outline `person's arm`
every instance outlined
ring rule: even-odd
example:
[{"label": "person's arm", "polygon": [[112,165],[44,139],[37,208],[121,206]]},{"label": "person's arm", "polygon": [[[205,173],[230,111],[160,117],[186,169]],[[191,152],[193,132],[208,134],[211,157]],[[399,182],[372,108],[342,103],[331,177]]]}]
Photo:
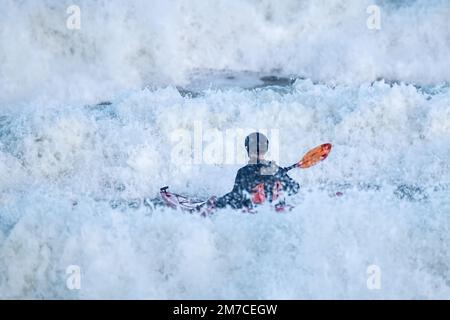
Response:
[{"label": "person's arm", "polygon": [[298,193],[299,189],[300,189],[300,185],[285,172],[283,172],[281,176],[281,181],[283,186],[283,190],[287,192],[289,194],[287,195],[292,195]]}]

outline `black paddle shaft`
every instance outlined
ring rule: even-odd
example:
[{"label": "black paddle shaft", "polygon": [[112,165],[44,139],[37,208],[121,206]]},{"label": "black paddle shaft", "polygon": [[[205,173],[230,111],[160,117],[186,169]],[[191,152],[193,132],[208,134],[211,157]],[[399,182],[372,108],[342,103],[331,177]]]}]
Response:
[{"label": "black paddle shaft", "polygon": [[290,166],[283,168],[282,169],[283,173],[284,172],[290,171],[290,170],[295,168],[298,167],[298,163],[294,164]]}]

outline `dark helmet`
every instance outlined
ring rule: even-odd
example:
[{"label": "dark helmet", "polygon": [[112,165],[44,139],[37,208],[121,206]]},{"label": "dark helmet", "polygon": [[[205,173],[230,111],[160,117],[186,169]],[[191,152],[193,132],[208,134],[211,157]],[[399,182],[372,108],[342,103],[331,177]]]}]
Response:
[{"label": "dark helmet", "polygon": [[256,132],[249,134],[245,139],[245,147],[249,156],[254,155],[263,155],[268,151],[269,141],[265,135],[261,133],[257,132]]}]

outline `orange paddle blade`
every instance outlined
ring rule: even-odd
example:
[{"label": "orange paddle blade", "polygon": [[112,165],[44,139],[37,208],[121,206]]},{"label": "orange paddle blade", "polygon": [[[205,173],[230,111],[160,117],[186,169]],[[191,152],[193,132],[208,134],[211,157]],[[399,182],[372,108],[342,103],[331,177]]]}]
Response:
[{"label": "orange paddle blade", "polygon": [[332,146],[330,143],[325,143],[307,152],[304,156],[299,162],[297,167],[304,168],[308,168],[327,158],[331,150]]}]

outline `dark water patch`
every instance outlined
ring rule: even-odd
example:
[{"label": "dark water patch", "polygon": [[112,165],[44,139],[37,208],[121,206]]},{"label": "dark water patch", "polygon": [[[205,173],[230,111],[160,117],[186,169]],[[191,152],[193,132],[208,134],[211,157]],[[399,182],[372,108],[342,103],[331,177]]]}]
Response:
[{"label": "dark water patch", "polygon": [[16,158],[23,166],[23,160],[22,139],[21,135],[23,134],[20,129],[20,127],[11,117],[5,116],[0,116],[0,151],[7,153]]},{"label": "dark water patch", "polygon": [[415,185],[414,185],[403,184],[398,186],[394,192],[394,195],[398,198],[402,200],[413,201],[411,202],[421,201],[425,200],[429,198],[429,196],[426,191],[425,188]]},{"label": "dark water patch", "polygon": [[118,198],[109,200],[109,206],[113,209],[124,211],[130,209],[138,209],[142,207],[152,210],[157,207],[164,207],[166,206],[161,198],[155,198],[146,197],[142,198],[128,198],[130,199],[122,198]]},{"label": "dark water patch", "polygon": [[103,101],[105,102],[101,102],[96,105],[97,106],[107,106],[112,105],[112,102],[108,101]]},{"label": "dark water patch", "polygon": [[104,188],[108,190],[109,192],[111,191],[122,192],[126,190],[126,186],[125,183],[115,180],[117,181],[105,181],[103,184]]},{"label": "dark water patch", "polygon": [[191,74],[189,83],[185,86],[177,88],[180,93],[183,97],[194,98],[201,96],[203,91],[213,89],[214,90],[237,88],[244,90],[265,89],[265,88],[270,89],[291,88],[297,79],[301,79],[301,77],[292,77],[284,75],[281,75],[281,71],[276,70],[271,73],[264,74],[260,72],[223,70],[200,70]]},{"label": "dark water patch", "polygon": [[184,89],[181,87],[177,87],[177,89],[181,96],[185,98],[196,98],[201,96],[201,93],[190,90]]},{"label": "dark water patch", "polygon": [[0,150],[8,152],[12,151],[10,149],[14,140],[12,128],[12,121],[9,117],[5,116],[0,116]]},{"label": "dark water patch", "polygon": [[117,119],[118,117],[115,110],[113,103],[109,101],[104,101],[94,105],[86,105],[85,108],[86,110],[94,115],[95,119],[95,120],[110,119]]},{"label": "dark water patch", "polygon": [[395,86],[412,86],[420,93],[424,95],[428,95],[428,100],[432,98],[432,96],[439,94],[444,93],[450,89],[450,83],[445,82],[437,84],[430,85],[426,85],[410,82],[406,82],[401,80],[391,79],[380,77],[378,77],[375,81],[371,82],[370,86],[373,86],[378,83],[384,83],[390,86],[391,88]]},{"label": "dark water patch", "polygon": [[297,78],[279,77],[274,75],[270,75],[268,76],[264,76],[259,79],[263,81],[263,85],[262,85],[258,87],[275,86],[292,86],[297,79],[303,79],[301,78]]},{"label": "dark water patch", "polygon": [[432,187],[434,188],[432,188],[434,192],[449,191],[450,191],[450,183],[441,183],[439,184]]}]

